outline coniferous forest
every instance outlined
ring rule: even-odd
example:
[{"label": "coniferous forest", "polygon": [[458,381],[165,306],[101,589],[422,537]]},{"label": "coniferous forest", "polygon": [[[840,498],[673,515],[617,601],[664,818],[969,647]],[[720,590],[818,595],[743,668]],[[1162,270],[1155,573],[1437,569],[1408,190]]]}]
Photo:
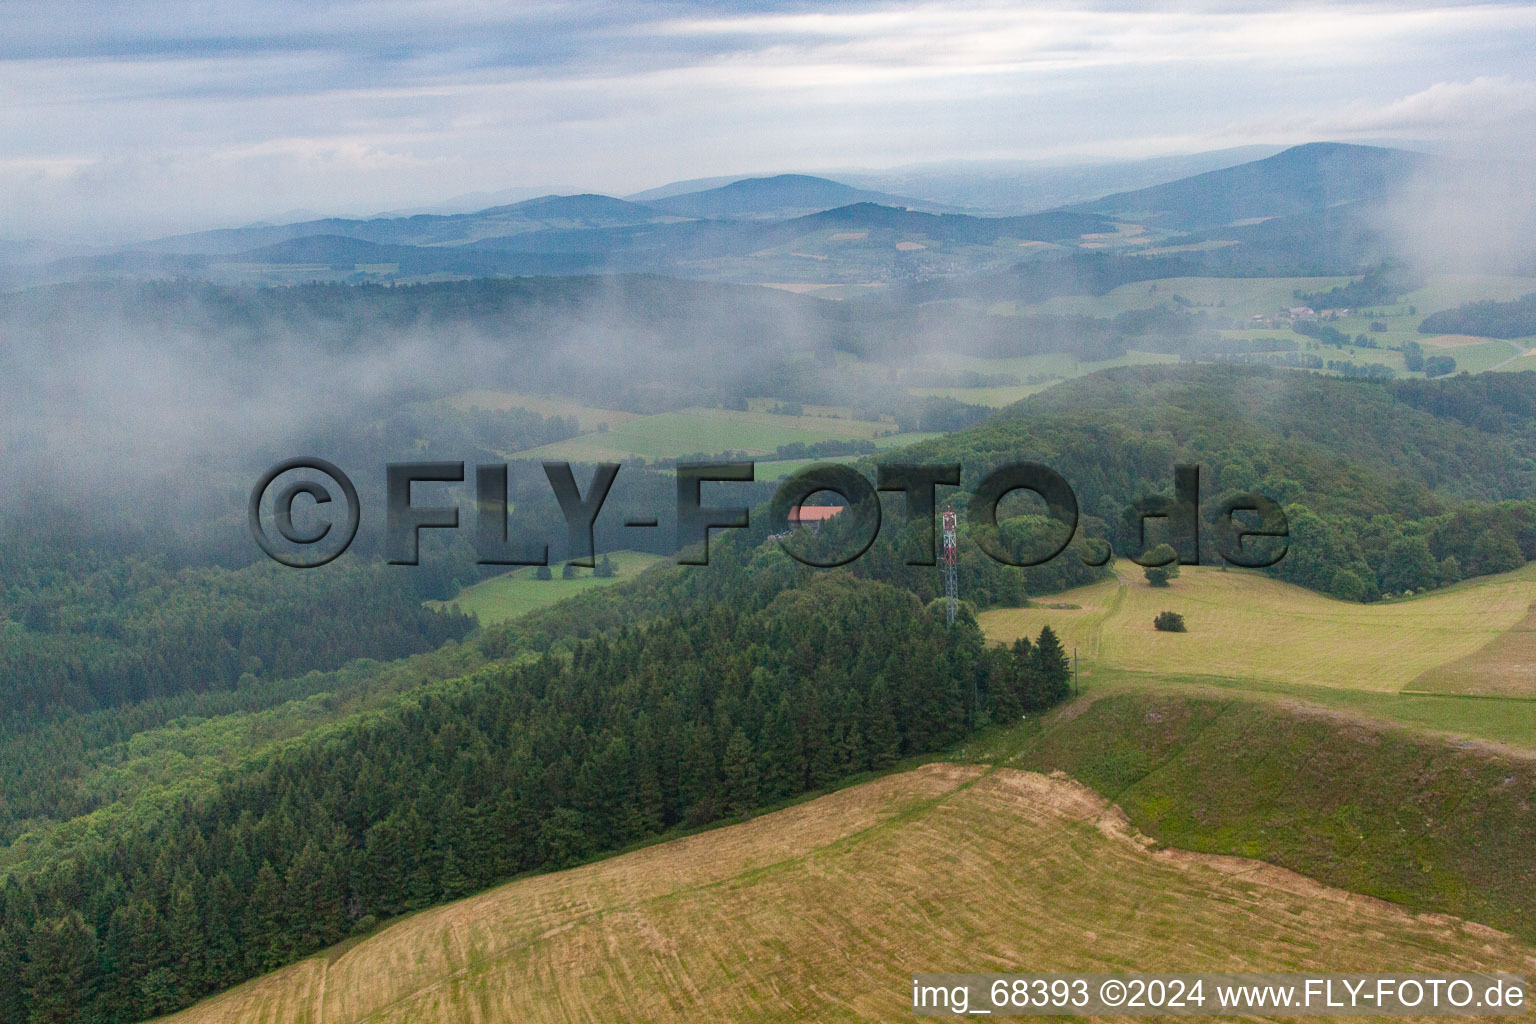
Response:
[{"label": "coniferous forest", "polygon": [[234,774],[133,815],[118,827],[60,838],[0,888],[0,972],[21,982],[5,987],[5,1020],[127,1022],[178,1008],[201,995],[293,960],[389,917],[472,892],[518,873],[566,866],[664,833],[741,815],[950,744],[983,720],[1050,706],[1068,692],[1068,662],[1053,634],[988,651],[968,613],[952,627],[909,592],[837,572],[788,589],[735,587],[737,601],[714,602],[575,644],[568,652],[499,661],[460,679],[423,687],[383,709],[281,746]]}]

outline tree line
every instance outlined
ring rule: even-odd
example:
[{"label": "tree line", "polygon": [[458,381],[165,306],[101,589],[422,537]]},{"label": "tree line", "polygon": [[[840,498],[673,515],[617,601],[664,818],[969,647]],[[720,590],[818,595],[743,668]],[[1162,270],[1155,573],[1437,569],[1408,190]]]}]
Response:
[{"label": "tree line", "polygon": [[896,588],[835,571],[759,600],[709,604],[576,644],[570,653],[496,663],[463,678],[417,689],[382,712],[357,717],[274,749],[240,771],[147,805],[135,804],[108,828],[83,831],[0,884],[0,973],[18,983],[0,987],[0,1020],[119,1023],[158,1014],[314,951],[390,916],[469,893],[518,873],[562,867],[680,827],[730,818],[953,743],[982,722],[1050,705],[1068,692],[1067,660],[1053,634],[989,651],[969,614],[947,629],[941,611]]}]

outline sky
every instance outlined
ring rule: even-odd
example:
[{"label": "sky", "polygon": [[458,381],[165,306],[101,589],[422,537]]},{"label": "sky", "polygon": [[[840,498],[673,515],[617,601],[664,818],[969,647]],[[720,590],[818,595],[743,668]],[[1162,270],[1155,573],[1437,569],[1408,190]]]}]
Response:
[{"label": "sky", "polygon": [[359,215],[426,205],[463,193],[517,188],[626,194],[680,179],[719,175],[887,167],[944,160],[1096,160],[1194,152],[1246,144],[1401,138],[1452,146],[1536,148],[1536,5],[1493,3],[1263,3],[1054,5],[1049,3],[528,3],[296,0],[0,3],[0,237],[116,241],[308,212]]}]

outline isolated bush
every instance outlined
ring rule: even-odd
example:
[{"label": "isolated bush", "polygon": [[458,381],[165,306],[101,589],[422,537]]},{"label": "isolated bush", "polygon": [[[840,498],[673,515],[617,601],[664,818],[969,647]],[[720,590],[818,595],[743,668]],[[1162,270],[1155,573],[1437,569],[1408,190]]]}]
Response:
[{"label": "isolated bush", "polygon": [[1187,632],[1186,626],[1182,614],[1170,611],[1162,611],[1154,619],[1154,628],[1159,631],[1172,632]]},{"label": "isolated bush", "polygon": [[1149,584],[1154,587],[1169,587],[1169,580],[1179,575],[1179,567],[1175,550],[1167,543],[1156,546],[1142,556],[1147,562],[1154,563],[1145,569],[1145,575]]}]

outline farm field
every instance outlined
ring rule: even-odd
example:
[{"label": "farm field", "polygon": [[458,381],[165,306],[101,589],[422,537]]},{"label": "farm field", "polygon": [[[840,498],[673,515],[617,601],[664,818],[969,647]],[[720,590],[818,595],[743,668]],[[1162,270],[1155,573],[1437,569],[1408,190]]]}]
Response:
[{"label": "farm field", "polygon": [[[1041,606],[987,611],[978,617],[989,638],[1006,643],[1048,625],[1097,668],[1186,677],[1208,676],[1380,692],[1433,688],[1431,671],[1484,651],[1515,650],[1507,632],[1526,619],[1536,598],[1536,565],[1498,576],[1480,578],[1415,598],[1369,604],[1338,601],[1257,573],[1208,567],[1185,567],[1168,588],[1151,588],[1134,562],[1116,562],[1119,577],[1051,597],[1048,603],[1080,605],[1075,609],[1054,609]],[[1514,673],[1483,685],[1464,678],[1452,689],[1536,697],[1536,675]],[[1186,619],[1188,633],[1161,633],[1152,628],[1153,617],[1163,609],[1178,612]]]},{"label": "farm field", "polygon": [[[865,456],[845,455],[813,458],[758,461],[755,466],[755,479],[760,482],[770,482],[782,479],[809,466],[820,463],[852,463]],[[935,433],[921,432],[910,432],[873,439],[873,445],[882,450],[896,448],[941,436]]]},{"label": "farm field", "polygon": [[860,456],[834,456],[830,457],[765,461],[756,463],[754,475],[757,481],[770,482],[783,479],[809,466],[821,463],[850,463],[857,460]]},{"label": "farm field", "polygon": [[1440,336],[1421,336],[1419,340],[1426,355],[1448,355],[1456,360],[1458,372],[1464,370],[1471,373],[1478,373],[1499,368],[1524,354],[1529,345],[1520,341],[1490,340],[1465,336],[1444,335]]},{"label": "farm field", "polygon": [[[1523,355],[1536,346],[1536,338],[1510,341],[1458,336],[1429,336],[1417,332],[1420,321],[1431,313],[1481,299],[1507,301],[1536,291],[1536,278],[1481,275],[1447,275],[1431,277],[1423,287],[1401,296],[1399,302],[1377,305],[1327,323],[1351,337],[1366,333],[1380,348],[1350,351],[1324,347],[1309,351],[1326,360],[1385,364],[1401,375],[1407,374],[1401,353],[1390,350],[1411,341],[1423,345],[1427,354],[1446,354],[1456,359],[1458,371],[1477,372],[1536,368],[1536,360]],[[994,304],[989,311],[1002,315],[1040,313],[1110,317],[1122,312],[1173,304],[1175,294],[1214,316],[1227,316],[1241,321],[1296,304],[1295,292],[1320,292],[1348,282],[1349,278],[1174,278],[1123,285],[1101,296],[1059,296],[1031,306],[1008,302]],[[1282,336],[1304,341],[1285,326],[1222,331],[1228,337]],[[1020,387],[1013,401],[1042,388]],[[998,404],[1004,396],[1000,392],[981,404]],[[1372,322],[1386,327],[1386,331],[1371,331]]]},{"label": "farm field", "polygon": [[1494,744],[1505,750],[1536,753],[1536,700],[1523,698],[1511,699],[1417,690],[1372,691],[1287,683],[1268,679],[1224,677],[1188,673],[1162,675],[1132,670],[1112,669],[1083,662],[1080,681],[1084,693],[1098,696],[1123,693],[1168,695],[1179,694],[1222,700],[1236,697],[1286,708],[1305,706],[1316,712],[1335,713],[1353,719],[1447,738],[1459,744]]},{"label": "farm field", "polygon": [[596,587],[608,585],[635,576],[660,560],[661,556],[640,552],[622,551],[609,554],[617,570],[617,577],[595,578],[591,569],[578,569],[579,576],[574,579],[561,579],[561,566],[552,566],[552,580],[537,580],[534,567],[520,568],[467,587],[450,600],[427,602],[430,607],[456,607],[465,612],[476,615],[483,625],[507,621],[533,610]]},{"label": "farm field", "polygon": [[402,920],[372,935],[230,990],[163,1021],[186,1024],[516,1021],[890,1020],[909,1014],[912,970],[1166,970],[1171,948],[1181,970],[1470,970],[1536,969],[1536,951],[1501,932],[1347,893],[1259,862],[1152,849],[1100,795],[1067,780],[1017,770],[934,763],[738,824],[562,872],[525,879]]},{"label": "farm field", "polygon": [[790,416],[767,413],[698,408],[637,418],[621,426],[517,453],[516,458],[568,460],[578,462],[621,461],[639,458],[661,460],[738,450],[749,456],[771,454],[781,445],[797,442],[810,443],[833,440],[871,440],[894,431],[893,424],[818,416]]},{"label": "farm field", "polygon": [[1414,305],[1421,317],[1432,312],[1479,300],[1510,301],[1536,291],[1536,277],[1476,274],[1437,275],[1429,279],[1423,287],[1400,297],[1404,305]]},{"label": "farm field", "polygon": [[1489,642],[1463,657],[1430,668],[1410,683],[1409,688],[1425,692],[1530,697],[1536,689],[1536,609]]},{"label": "farm field", "polygon": [[[1192,278],[1184,277],[1129,283],[1100,296],[1058,296],[1036,304],[999,303],[990,308],[995,313],[1043,313],[1112,316],[1129,310],[1151,308],[1163,303],[1172,304],[1176,294],[1196,305],[1230,316],[1249,317],[1296,305],[1295,292],[1309,293],[1328,290],[1353,280],[1345,277]],[[1428,279],[1422,288],[1400,295],[1400,302],[1371,307],[1373,311],[1393,317],[1414,317],[1414,323],[1433,312],[1482,299],[1508,301],[1536,291],[1536,278],[1488,275],[1437,275]]]},{"label": "farm field", "polygon": [[1023,313],[1034,312],[1062,315],[1080,314],[1107,317],[1131,310],[1152,308],[1164,303],[1172,305],[1176,294],[1198,307],[1210,307],[1211,312],[1239,318],[1271,313],[1298,304],[1293,293],[1324,291],[1349,282],[1347,277],[1195,278],[1185,277],[1136,282],[1120,286],[1101,296],[1058,296],[1039,303],[1015,308],[1013,312]]},{"label": "farm field", "polygon": [[970,388],[959,387],[915,388],[911,390],[914,395],[950,398],[973,405],[1001,408],[1045,390],[1060,381],[1052,379],[1041,383]]},{"label": "farm field", "polygon": [[1062,380],[1082,376],[1099,370],[1122,366],[1147,365],[1179,362],[1179,356],[1162,353],[1151,353],[1132,350],[1119,358],[1094,362],[1083,362],[1068,354],[1056,353],[1022,357],[993,359],[960,355],[947,356],[943,370],[966,371],[982,374],[1010,374],[1022,381],[1041,377],[1036,383],[990,387],[909,387],[911,393],[921,396],[948,397],[971,404],[1001,408],[1046,389]]}]

